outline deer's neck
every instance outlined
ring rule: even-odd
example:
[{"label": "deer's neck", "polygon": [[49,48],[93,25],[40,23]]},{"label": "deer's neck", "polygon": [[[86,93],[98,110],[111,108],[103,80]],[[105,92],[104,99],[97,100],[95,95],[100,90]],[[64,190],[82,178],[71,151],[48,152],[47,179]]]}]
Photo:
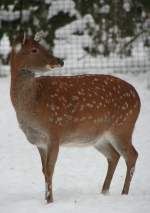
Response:
[{"label": "deer's neck", "polygon": [[20,97],[20,93],[23,97],[23,95],[27,95],[27,90],[29,94],[30,92],[31,94],[31,87],[33,87],[33,83],[34,75],[31,71],[27,70],[22,70],[12,69],[11,72],[11,91],[10,89],[11,98],[13,105],[18,105],[16,104],[20,101],[18,100]]}]

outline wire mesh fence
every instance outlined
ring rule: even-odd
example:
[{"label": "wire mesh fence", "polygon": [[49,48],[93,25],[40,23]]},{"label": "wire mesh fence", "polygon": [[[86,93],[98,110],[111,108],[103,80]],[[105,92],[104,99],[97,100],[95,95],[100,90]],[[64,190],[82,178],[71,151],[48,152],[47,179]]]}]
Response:
[{"label": "wire mesh fence", "polygon": [[[65,63],[65,68],[66,73],[75,73],[82,69],[82,72],[99,72],[103,73],[118,72],[146,72],[150,70],[150,33],[149,29],[150,23],[150,5],[148,1],[136,0],[123,0],[119,1],[105,0],[95,0],[91,1],[85,0],[33,0],[26,2],[22,0],[17,0],[13,2],[9,1],[1,1],[0,4],[0,61],[1,64],[8,64],[11,48],[12,41],[20,34],[25,33],[32,36],[38,31],[43,30],[47,35],[45,39],[45,43],[53,53],[55,55],[64,59]],[[6,73],[5,67],[0,68],[0,72]]]}]

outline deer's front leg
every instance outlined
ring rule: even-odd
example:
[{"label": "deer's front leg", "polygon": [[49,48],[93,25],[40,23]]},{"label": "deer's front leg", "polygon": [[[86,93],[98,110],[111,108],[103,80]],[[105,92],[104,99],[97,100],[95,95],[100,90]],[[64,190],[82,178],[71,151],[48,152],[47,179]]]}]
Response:
[{"label": "deer's front leg", "polygon": [[52,179],[55,166],[56,161],[57,159],[59,148],[59,144],[55,141],[53,142],[49,145],[48,144],[47,156],[45,170],[45,181],[46,187],[45,198],[47,202],[48,203],[53,202],[53,198],[52,185]]},{"label": "deer's front leg", "polygon": [[[46,175],[45,171],[46,173],[46,168],[47,156],[47,149],[43,149],[38,147],[38,150],[40,154],[42,165],[42,171],[44,175],[44,179],[46,177],[45,173]],[[46,194],[47,188],[46,179],[45,181],[45,200],[46,198]]]}]

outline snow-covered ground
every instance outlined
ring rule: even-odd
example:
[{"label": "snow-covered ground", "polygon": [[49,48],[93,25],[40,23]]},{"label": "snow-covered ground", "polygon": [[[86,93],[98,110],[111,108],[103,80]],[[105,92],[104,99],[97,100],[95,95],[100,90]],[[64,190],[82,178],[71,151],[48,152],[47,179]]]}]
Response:
[{"label": "snow-covered ground", "polygon": [[150,91],[146,88],[147,82],[147,74],[133,75],[129,74],[123,75],[117,75],[132,83],[137,89],[140,95],[142,103],[142,109],[136,127],[133,138],[134,144],[139,153],[135,174],[131,186],[129,196],[121,196],[120,193],[123,186],[126,168],[123,160],[121,159],[119,163],[111,186],[110,195],[106,196],[99,193],[106,173],[107,165],[106,159],[93,148],[61,148],[55,171],[53,188],[54,186],[54,196],[55,202],[52,204],[46,205],[44,201],[44,181],[41,169],[40,157],[35,147],[28,143],[25,137],[19,128],[17,123],[15,114],[11,104],[9,95],[10,79],[9,78],[0,78],[0,95],[1,99],[0,104],[0,187],[0,213],[28,213],[30,212],[43,213],[47,212],[56,213],[60,212],[65,213],[80,213],[84,212],[89,213],[93,212],[94,213],[133,213],[150,212],[150,171],[149,167],[150,157]]}]

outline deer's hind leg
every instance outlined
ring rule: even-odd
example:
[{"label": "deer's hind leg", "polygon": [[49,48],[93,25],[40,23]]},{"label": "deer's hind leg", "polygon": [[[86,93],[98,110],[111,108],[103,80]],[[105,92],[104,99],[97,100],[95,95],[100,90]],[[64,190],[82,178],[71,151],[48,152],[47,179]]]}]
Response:
[{"label": "deer's hind leg", "polygon": [[97,146],[94,147],[103,154],[106,158],[108,163],[108,167],[106,176],[103,184],[102,191],[103,194],[106,194],[109,190],[113,176],[117,165],[120,157],[119,153],[115,150],[111,144],[107,143],[103,144],[105,145]]},{"label": "deer's hind leg", "polygon": [[122,194],[128,194],[130,185],[135,169],[136,161],[138,157],[138,154],[134,147],[131,145],[129,150],[128,151],[126,156],[125,157],[125,161],[127,166],[127,170],[124,186],[122,192]]},{"label": "deer's hind leg", "polygon": [[125,135],[123,136],[118,137],[118,140],[115,141],[115,143],[113,143],[113,145],[115,149],[124,159],[126,163],[127,168],[125,182],[124,181],[124,186],[122,192],[122,194],[128,194],[130,185],[135,169],[136,161],[138,157],[138,153],[137,152],[133,146],[131,141],[131,137],[126,137]]}]

